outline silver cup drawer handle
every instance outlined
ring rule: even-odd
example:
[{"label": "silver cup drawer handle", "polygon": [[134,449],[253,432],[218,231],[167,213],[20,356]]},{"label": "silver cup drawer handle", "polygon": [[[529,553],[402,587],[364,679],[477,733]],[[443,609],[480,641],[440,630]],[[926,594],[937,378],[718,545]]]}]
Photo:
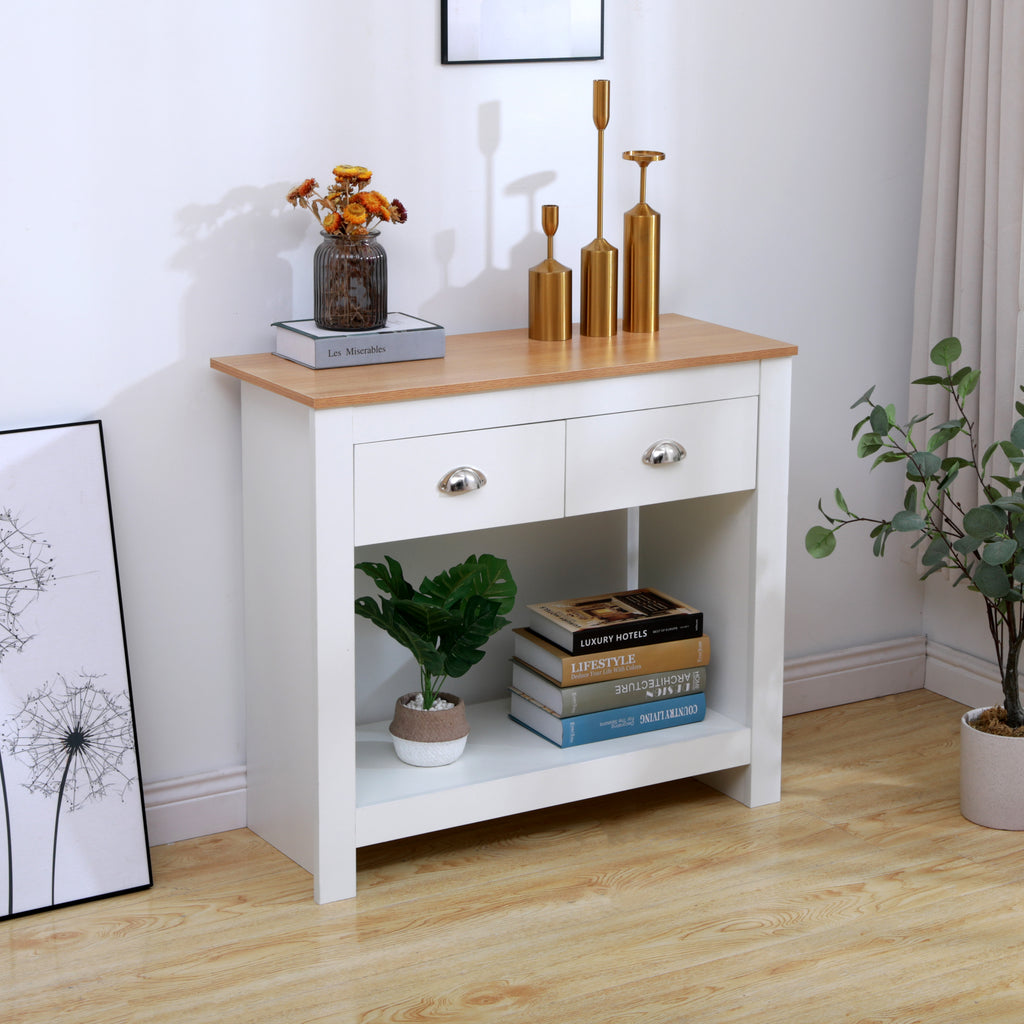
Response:
[{"label": "silver cup drawer handle", "polygon": [[447,495],[455,496],[480,489],[487,483],[487,478],[481,470],[466,466],[462,466],[451,470],[438,482],[438,490]]},{"label": "silver cup drawer handle", "polygon": [[675,441],[664,439],[656,442],[649,447],[642,456],[643,463],[652,466],[658,466],[681,462],[686,456],[686,451],[682,445]]}]

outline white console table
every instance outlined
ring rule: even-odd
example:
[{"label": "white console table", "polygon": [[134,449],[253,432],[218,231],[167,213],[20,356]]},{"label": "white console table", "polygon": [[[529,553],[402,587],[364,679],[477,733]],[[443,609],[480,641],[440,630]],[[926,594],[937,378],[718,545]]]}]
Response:
[{"label": "white console table", "polygon": [[[751,806],[779,800],[791,358],[796,347],[677,315],[662,315],[659,333],[557,343],[530,341],[524,329],[448,337],[446,358],[314,371],[267,353],[212,359],[212,367],[241,380],[246,610],[247,825],[313,874],[317,902],[355,896],[357,847],[693,775]],[[394,757],[384,721],[359,724],[354,564],[366,546],[599,514],[622,516],[625,575],[617,584],[657,586],[703,608],[712,649],[705,722],[563,750],[508,721],[502,699],[469,704],[471,735],[464,757],[445,768],[411,768]],[[465,464],[484,470],[486,486],[455,497],[440,495],[436,483],[447,471]],[[653,441],[676,439],[687,450],[683,461],[650,467],[640,457]],[[569,568],[563,593],[519,593],[521,605],[574,592]]]}]

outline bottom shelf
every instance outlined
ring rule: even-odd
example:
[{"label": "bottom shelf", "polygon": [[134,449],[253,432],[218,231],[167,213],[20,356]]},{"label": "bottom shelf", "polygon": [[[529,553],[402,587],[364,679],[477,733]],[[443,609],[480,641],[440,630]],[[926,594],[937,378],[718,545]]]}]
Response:
[{"label": "bottom shelf", "polygon": [[385,721],[356,727],[356,846],[364,846],[502,816],[749,764],[751,759],[751,730],[709,709],[703,722],[562,749],[508,719],[508,699],[469,705],[470,736],[464,755],[452,765],[434,768],[411,767],[397,760]]}]

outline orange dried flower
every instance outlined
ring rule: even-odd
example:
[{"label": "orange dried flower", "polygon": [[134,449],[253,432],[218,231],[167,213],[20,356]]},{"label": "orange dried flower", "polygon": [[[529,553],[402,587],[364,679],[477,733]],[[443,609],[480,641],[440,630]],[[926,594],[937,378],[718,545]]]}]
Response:
[{"label": "orange dried flower", "polygon": [[287,199],[291,205],[309,209],[326,232],[364,237],[376,222],[404,223],[407,218],[406,210],[398,200],[389,200],[379,192],[365,189],[373,174],[367,167],[341,164],[333,168],[334,181],[324,195],[317,191],[319,187],[315,179],[307,178],[288,192]]},{"label": "orange dried flower", "polygon": [[342,210],[342,216],[346,224],[355,225],[364,225],[367,220],[367,211],[361,203],[355,202],[351,202]]},{"label": "orange dried flower", "polygon": [[311,178],[307,178],[300,184],[294,187],[287,195],[287,199],[291,205],[295,206],[302,199],[306,198],[318,187],[315,179]]}]

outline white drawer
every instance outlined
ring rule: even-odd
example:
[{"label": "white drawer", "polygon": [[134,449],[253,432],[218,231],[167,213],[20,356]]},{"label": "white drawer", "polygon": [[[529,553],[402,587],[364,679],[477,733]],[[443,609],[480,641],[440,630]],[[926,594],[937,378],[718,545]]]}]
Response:
[{"label": "white drawer", "polygon": [[[756,475],[757,397],[749,397],[727,400],[568,420],[566,446],[566,516],[754,488]],[[649,447],[662,440],[674,441],[686,451],[681,461],[647,465],[642,458]]]},{"label": "white drawer", "polygon": [[[509,427],[417,437],[355,445],[354,454],[354,540],[357,545],[458,532],[561,517],[563,513],[565,428],[563,420]],[[452,470],[467,466],[482,473],[487,481],[481,488],[452,495],[443,493],[437,485]]]}]

